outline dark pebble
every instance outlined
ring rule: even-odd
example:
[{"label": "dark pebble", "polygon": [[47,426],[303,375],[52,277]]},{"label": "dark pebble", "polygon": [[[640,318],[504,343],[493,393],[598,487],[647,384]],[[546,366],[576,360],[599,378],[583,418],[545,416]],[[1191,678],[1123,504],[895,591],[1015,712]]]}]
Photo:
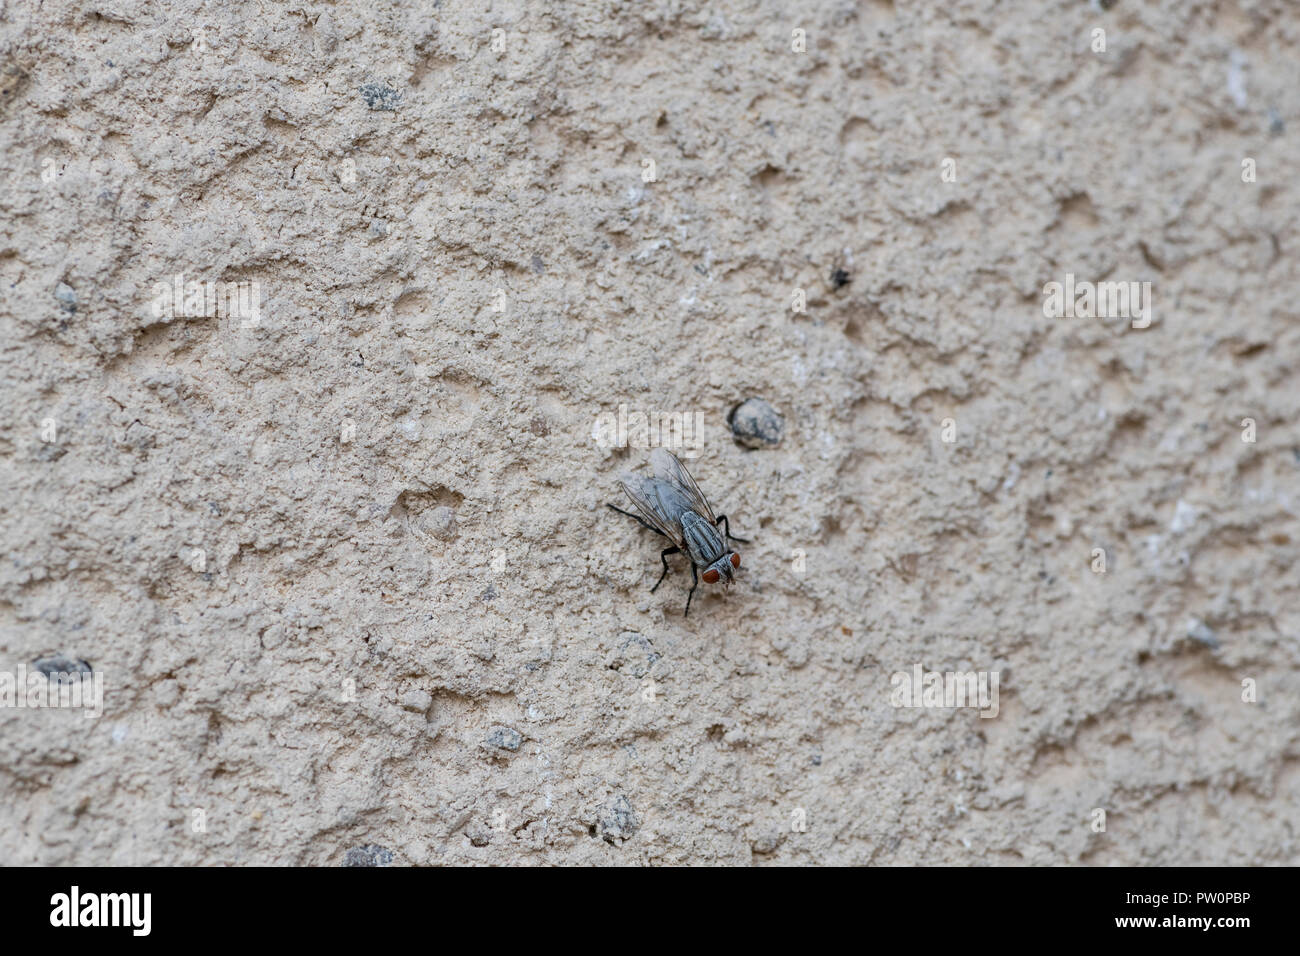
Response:
[{"label": "dark pebble", "polygon": [[517,731],[509,727],[500,726],[492,728],[487,738],[488,745],[511,751],[516,751],[520,748],[522,741],[522,735]]},{"label": "dark pebble", "polygon": [[768,403],[762,399],[750,398],[734,408],[728,419],[736,442],[744,447],[755,449],[776,446],[782,440],[784,423],[782,416]]},{"label": "dark pebble", "polygon": [[601,837],[610,843],[631,838],[639,828],[639,822],[630,802],[621,794],[602,807],[598,814],[598,828]]},{"label": "dark pebble", "polygon": [[383,847],[375,845],[366,845],[348,849],[341,865],[345,867],[379,867],[391,865],[394,857],[391,851]]},{"label": "dark pebble", "polygon": [[401,92],[385,84],[375,83],[368,83],[358,88],[360,93],[371,110],[384,111],[395,111],[401,102]]},{"label": "dark pebble", "polygon": [[[81,659],[72,659],[59,655],[49,657],[39,658],[32,662],[33,667],[50,679],[55,679],[57,675],[68,675],[89,674],[93,672],[91,665]],[[60,682],[64,679],[60,677]],[[72,676],[67,679],[72,680]]]}]

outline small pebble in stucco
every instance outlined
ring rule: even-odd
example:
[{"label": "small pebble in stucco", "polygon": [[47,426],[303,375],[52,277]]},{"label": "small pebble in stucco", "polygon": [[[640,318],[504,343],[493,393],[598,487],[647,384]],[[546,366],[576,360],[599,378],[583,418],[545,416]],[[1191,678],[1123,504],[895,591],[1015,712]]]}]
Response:
[{"label": "small pebble in stucco", "polygon": [[75,290],[67,284],[61,282],[57,286],[53,295],[63,309],[69,313],[76,313],[78,305],[78,296]]},{"label": "small pebble in stucco", "polygon": [[400,91],[381,83],[367,83],[358,88],[369,109],[377,111],[395,111],[401,103],[402,97]]},{"label": "small pebble in stucco", "polygon": [[503,726],[492,727],[488,735],[487,742],[490,746],[510,751],[516,751],[521,747],[522,737],[519,732],[511,728]]},{"label": "small pebble in stucco", "polygon": [[390,865],[394,857],[393,853],[386,848],[375,845],[367,845],[348,849],[341,865],[345,867],[381,867]]},{"label": "small pebble in stucco", "polygon": [[598,814],[598,832],[602,839],[612,844],[631,838],[639,830],[639,821],[633,808],[626,797],[620,794],[602,806]]},{"label": "small pebble in stucco", "polygon": [[776,446],[782,440],[784,423],[782,416],[765,400],[751,397],[734,408],[729,416],[729,422],[735,441],[744,447],[755,449]]},{"label": "small pebble in stucco", "polygon": [[55,655],[47,657],[39,658],[31,662],[34,669],[45,675],[49,679],[64,681],[69,681],[77,679],[74,675],[89,674],[93,672],[92,666],[83,660],[74,659],[61,655]]}]

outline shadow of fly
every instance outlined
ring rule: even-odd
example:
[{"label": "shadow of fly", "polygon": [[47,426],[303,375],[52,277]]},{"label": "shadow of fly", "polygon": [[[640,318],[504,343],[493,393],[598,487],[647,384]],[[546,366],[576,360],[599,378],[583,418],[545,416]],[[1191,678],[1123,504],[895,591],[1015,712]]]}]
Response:
[{"label": "shadow of fly", "polygon": [[684,616],[688,615],[691,600],[701,577],[708,585],[723,581],[729,587],[740,564],[740,555],[726,545],[726,541],[749,543],[747,539],[731,536],[726,515],[715,515],[695,481],[678,458],[662,447],[656,447],[649,455],[653,476],[625,474],[620,479],[623,489],[636,507],[640,516],[608,504],[612,510],[633,518],[650,530],[667,538],[673,545],[660,552],[663,571],[658,582],[650,589],[653,594],[669,572],[668,555],[685,553],[692,563],[693,584],[687,602]]}]

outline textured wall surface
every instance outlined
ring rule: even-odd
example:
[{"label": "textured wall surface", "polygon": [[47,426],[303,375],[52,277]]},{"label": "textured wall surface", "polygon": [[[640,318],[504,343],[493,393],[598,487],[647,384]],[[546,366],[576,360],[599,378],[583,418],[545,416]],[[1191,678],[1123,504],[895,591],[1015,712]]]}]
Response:
[{"label": "textured wall surface", "polygon": [[[0,0],[0,270],[2,322],[0,672],[88,668],[104,682],[100,719],[69,709],[0,708],[0,862],[25,864],[1300,863],[1300,228],[1300,9],[1286,0],[645,3],[263,2]],[[605,506],[648,451],[610,442],[619,409],[704,423],[690,468],[748,546],[736,587],[702,587],[683,618],[690,569],[681,561],[653,596],[660,542]],[[1125,315],[1048,317],[1046,286],[1071,280],[1149,283],[1150,325]],[[969,707],[901,707],[896,673],[997,673],[997,716]],[[257,310],[186,308],[165,293],[178,281],[256,293]],[[750,397],[779,412],[780,441],[741,447],[728,415]]]}]

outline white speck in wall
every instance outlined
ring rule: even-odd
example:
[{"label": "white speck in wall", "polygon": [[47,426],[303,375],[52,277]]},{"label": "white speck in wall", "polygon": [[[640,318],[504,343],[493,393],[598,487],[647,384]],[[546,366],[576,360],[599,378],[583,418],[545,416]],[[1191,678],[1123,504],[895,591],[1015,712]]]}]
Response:
[{"label": "white speck in wall", "polygon": [[1004,491],[1009,491],[1014,488],[1019,478],[1021,471],[1019,464],[1013,461],[1008,468],[1007,473],[1002,486]]},{"label": "white speck in wall", "polygon": [[1227,76],[1227,89],[1235,104],[1240,109],[1245,109],[1247,102],[1244,70],[1246,63],[1244,55],[1239,51],[1233,50],[1230,55]]},{"label": "white speck in wall", "polygon": [[1197,512],[1195,508],[1180,499],[1176,504],[1174,516],[1170,526],[1171,533],[1180,534],[1187,530],[1196,522]]}]

